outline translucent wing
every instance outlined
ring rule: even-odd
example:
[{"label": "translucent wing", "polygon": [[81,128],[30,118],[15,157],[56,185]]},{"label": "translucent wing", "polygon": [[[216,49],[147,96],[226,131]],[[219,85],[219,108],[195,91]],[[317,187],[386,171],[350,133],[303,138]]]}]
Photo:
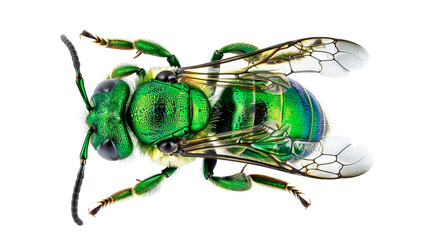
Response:
[{"label": "translucent wing", "polygon": [[346,75],[351,70],[355,70],[363,67],[366,63],[368,58],[368,54],[364,48],[357,44],[349,41],[331,38],[320,38],[318,37],[295,40],[258,50],[224,59],[189,67],[179,68],[177,78],[179,82],[196,83],[219,86],[227,86],[258,89],[265,89],[270,88],[272,84],[279,84],[285,86],[289,86],[286,76],[293,73],[304,72],[315,72],[330,77],[337,77]]},{"label": "translucent wing", "polygon": [[368,171],[372,164],[372,158],[367,150],[361,147],[352,145],[348,139],[341,137],[329,136],[320,141],[309,142],[288,138],[290,130],[289,124],[278,129],[272,126],[262,125],[251,128],[219,134],[204,138],[191,140],[186,140],[179,142],[179,146],[177,154],[188,157],[193,157],[212,158],[246,163],[265,167],[287,172],[318,178],[338,178],[358,176]]},{"label": "translucent wing", "polygon": [[294,146],[295,144],[294,150],[300,152],[304,149],[309,149],[308,154],[303,156],[295,153],[295,158],[287,161],[287,164],[307,175],[312,177],[323,178],[342,178],[358,176],[368,171],[372,165],[373,160],[368,150],[362,147],[352,144],[350,140],[344,137],[336,136],[328,136],[319,142],[305,142],[295,141]]}]

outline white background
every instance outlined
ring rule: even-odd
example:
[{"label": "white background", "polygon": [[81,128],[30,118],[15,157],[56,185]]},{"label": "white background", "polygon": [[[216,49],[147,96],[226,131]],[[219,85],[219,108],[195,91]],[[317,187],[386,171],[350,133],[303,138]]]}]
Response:
[{"label": "white background", "polygon": [[[167,239],[340,239],[391,238],[422,239],[427,225],[427,171],[428,167],[427,90],[428,49],[427,44],[427,10],[422,1],[312,1],[183,1],[82,1],[39,1],[3,2],[0,12],[1,32],[0,44],[1,78],[1,191],[1,234],[8,239]],[[309,197],[313,203],[306,211],[290,193],[257,186],[247,192],[239,193],[222,190],[203,179],[200,159],[184,167],[162,184],[159,191],[147,197],[131,199],[102,209],[95,219],[86,210],[96,206],[96,202],[121,189],[133,186],[136,178],[144,179],[164,169],[136,152],[133,159],[120,162],[105,162],[91,147],[79,205],[84,224],[81,228],[73,223],[70,212],[72,190],[79,164],[79,153],[87,128],[84,123],[85,108],[75,84],[75,75],[69,53],[60,40],[60,34],[66,34],[78,51],[87,91],[90,95],[97,84],[119,63],[134,63],[148,69],[152,66],[167,65],[166,60],[143,55],[133,60],[134,52],[106,49],[78,36],[83,29],[106,38],[149,39],[159,42],[176,55],[184,66],[208,61],[213,51],[228,43],[242,41],[264,47],[303,37],[328,36],[351,40],[365,47],[371,55],[367,66],[338,80],[310,74],[298,74],[293,77],[316,95],[327,114],[333,133],[349,137],[372,151],[375,163],[369,172],[356,178],[337,180],[316,180],[253,167],[246,168],[247,173],[263,173],[289,181]],[[220,175],[238,172],[242,165],[219,162],[216,170]]]}]

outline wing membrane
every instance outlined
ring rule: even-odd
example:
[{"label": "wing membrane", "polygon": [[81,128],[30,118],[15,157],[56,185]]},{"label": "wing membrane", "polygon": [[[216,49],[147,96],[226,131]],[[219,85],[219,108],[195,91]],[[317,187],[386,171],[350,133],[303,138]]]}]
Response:
[{"label": "wing membrane", "polygon": [[[272,143],[283,140],[288,133],[288,126],[285,127],[277,131],[265,125],[259,125],[254,127],[240,130],[213,135],[205,138],[181,141],[179,143],[179,154],[186,157],[202,157],[220,159],[246,163],[275,169],[285,171],[293,171],[293,168],[286,168],[280,164],[280,162],[270,154],[259,150],[252,145],[258,142]],[[245,150],[253,151],[256,155],[254,156],[240,156],[239,152],[243,152]],[[210,150],[216,150],[217,154],[206,154]]]},{"label": "wing membrane", "polygon": [[[175,154],[191,157],[213,158],[246,163],[262,166],[282,171],[318,178],[337,178],[357,176],[367,171],[372,163],[372,159],[368,151],[363,148],[352,145],[349,140],[345,138],[328,136],[320,141],[309,142],[288,137],[290,130],[290,126],[286,125],[279,128],[266,123],[255,127],[213,135],[205,138],[180,141],[178,150]],[[270,47],[203,64],[178,69],[176,80],[183,83],[265,90],[277,85],[287,88],[291,85],[286,77],[292,73],[307,72],[314,72],[330,77],[335,77],[347,74],[351,70],[355,70],[364,66],[369,54],[358,44],[345,40],[330,38],[308,38],[287,42]]]},{"label": "wing membrane", "polygon": [[357,146],[351,143],[350,140],[344,137],[336,136],[328,136],[319,142],[304,142],[296,141],[294,150],[302,148],[311,150],[307,156],[299,156],[298,154],[294,154],[295,158],[288,161],[287,163],[308,176],[320,178],[342,178],[358,176],[369,170],[372,165],[373,160],[368,150],[360,146]]},{"label": "wing membrane", "polygon": [[186,157],[194,157],[211,158],[239,162],[261,166],[277,170],[318,178],[342,178],[358,176],[368,171],[372,164],[372,158],[367,150],[361,147],[353,145],[347,138],[335,136],[329,136],[320,141],[310,142],[289,138],[290,126],[286,125],[279,129],[272,126],[260,125],[255,127],[236,131],[219,134],[204,138],[198,139],[181,141],[179,144],[179,154]]},{"label": "wing membrane", "polygon": [[289,86],[286,76],[293,73],[306,72],[315,72],[330,77],[337,77],[346,75],[351,70],[355,70],[363,67],[366,63],[368,58],[368,54],[364,48],[355,43],[345,40],[330,38],[309,38],[286,42],[281,44],[220,60],[194,66],[186,67],[179,69],[177,78],[179,82],[198,83],[219,86],[226,86],[263,89],[269,88],[273,84],[277,84]]},{"label": "wing membrane", "polygon": [[183,82],[223,87],[233,87],[247,89],[255,89],[264,90],[268,89],[272,87],[276,84],[280,85],[286,88],[290,88],[290,84],[285,75],[281,73],[275,73],[267,71],[251,71],[253,72],[233,73],[224,73],[217,76],[213,74],[205,74],[185,73],[181,74],[177,81]]}]

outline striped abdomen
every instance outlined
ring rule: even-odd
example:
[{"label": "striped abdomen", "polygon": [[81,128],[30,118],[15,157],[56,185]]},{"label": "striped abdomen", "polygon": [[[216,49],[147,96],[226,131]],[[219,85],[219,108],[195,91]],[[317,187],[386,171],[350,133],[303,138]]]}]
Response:
[{"label": "striped abdomen", "polygon": [[218,102],[220,105],[220,114],[216,129],[217,133],[236,130],[251,127],[267,121],[274,121],[283,125],[287,124],[291,124],[291,130],[290,137],[305,140],[320,140],[325,136],[328,129],[326,118],[318,102],[312,94],[295,81],[291,80],[291,88],[287,89],[280,87],[263,92],[252,90],[248,90],[232,88],[228,88],[223,91]]}]

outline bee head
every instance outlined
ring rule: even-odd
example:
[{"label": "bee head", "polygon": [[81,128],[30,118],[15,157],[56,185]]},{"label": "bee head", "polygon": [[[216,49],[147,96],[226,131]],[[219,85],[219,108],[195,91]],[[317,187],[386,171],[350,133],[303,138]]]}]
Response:
[{"label": "bee head", "polygon": [[95,89],[91,101],[92,108],[87,117],[86,122],[90,128],[96,129],[91,137],[91,143],[97,151],[99,155],[108,160],[114,160],[123,159],[129,156],[134,148],[130,137],[125,125],[125,120],[126,104],[131,91],[128,84],[121,80],[115,79],[106,79],[99,84]]}]

